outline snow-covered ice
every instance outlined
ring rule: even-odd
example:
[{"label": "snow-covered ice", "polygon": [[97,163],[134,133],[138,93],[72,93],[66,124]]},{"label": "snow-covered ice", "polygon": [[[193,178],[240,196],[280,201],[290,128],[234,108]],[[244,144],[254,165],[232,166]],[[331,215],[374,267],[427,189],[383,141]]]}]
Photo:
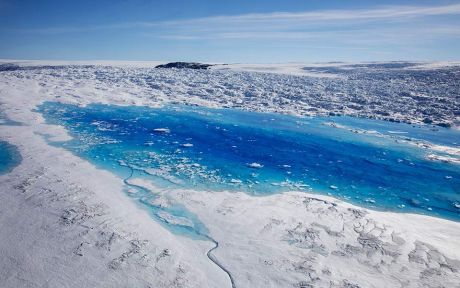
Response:
[{"label": "snow-covered ice", "polygon": [[[0,176],[0,287],[232,287],[283,287],[457,287],[460,282],[460,223],[427,216],[377,211],[361,208],[330,197],[295,191],[258,198],[241,192],[214,192],[183,189],[164,190],[141,179],[130,179],[130,184],[144,187],[159,194],[156,200],[167,206],[174,200],[193,212],[209,230],[209,239],[196,239],[172,233],[131,201],[124,191],[126,187],[124,180],[106,171],[99,169],[65,149],[50,145],[48,141],[66,141],[70,138],[64,127],[47,123],[35,109],[46,100],[83,105],[94,103],[157,106],[167,103],[183,103],[213,107],[232,107],[255,111],[288,112],[294,114],[312,115],[329,113],[355,115],[416,123],[431,123],[443,125],[458,125],[459,65],[419,63],[402,67],[334,65],[299,65],[307,74],[287,73],[293,70],[274,65],[270,69],[284,73],[267,73],[267,68],[222,66],[206,71],[152,69],[151,63],[59,63],[15,62],[23,68],[0,72],[0,110],[9,119],[23,125],[0,125],[0,140],[16,146],[23,159],[12,171]],[[187,226],[193,225],[185,219],[163,214],[165,220]],[[241,184],[241,180],[233,178],[235,184]],[[387,81],[391,74],[395,81]]]}]

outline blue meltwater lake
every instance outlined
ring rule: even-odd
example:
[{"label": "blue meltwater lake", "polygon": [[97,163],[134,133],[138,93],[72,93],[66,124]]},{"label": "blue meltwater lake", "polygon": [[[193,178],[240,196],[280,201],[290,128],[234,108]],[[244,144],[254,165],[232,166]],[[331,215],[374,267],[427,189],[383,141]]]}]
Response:
[{"label": "blue meltwater lake", "polygon": [[[455,149],[460,149],[460,132],[456,130],[429,126],[420,126],[348,117],[316,117],[310,118],[273,114],[249,112],[231,109],[217,109],[183,106],[169,106],[161,108],[133,107],[94,104],[83,107],[53,102],[46,102],[38,108],[48,122],[65,126],[74,139],[68,142],[58,143],[100,167],[111,171],[126,179],[131,175],[151,180],[161,189],[190,188],[197,190],[220,191],[224,190],[241,191],[260,196],[294,190],[330,195],[358,205],[375,209],[425,214],[460,221],[460,167]],[[167,211],[152,204],[153,192],[139,187],[133,187],[139,190],[137,198],[165,222],[174,222],[162,212],[169,213],[184,222],[182,226],[193,226],[204,234],[206,230],[194,216],[178,205]],[[441,151],[444,146],[452,148],[450,152]]]},{"label": "blue meltwater lake", "polygon": [[[0,140],[0,175],[8,173],[15,167],[21,163],[22,158],[16,146],[12,145],[5,141]],[[4,126],[14,126],[21,125],[21,123],[13,121],[6,117],[3,112],[1,108],[1,102],[0,105],[0,130]]]},{"label": "blue meltwater lake", "polygon": [[0,175],[5,174],[9,172],[21,162],[22,158],[19,152],[16,147],[4,141],[0,141]]}]

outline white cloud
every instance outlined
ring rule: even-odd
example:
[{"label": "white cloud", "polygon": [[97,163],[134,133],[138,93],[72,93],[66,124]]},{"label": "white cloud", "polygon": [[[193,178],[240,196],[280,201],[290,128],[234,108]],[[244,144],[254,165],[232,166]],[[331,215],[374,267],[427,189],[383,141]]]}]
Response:
[{"label": "white cloud", "polygon": [[[411,32],[420,35],[420,29],[406,27],[400,23],[409,23],[423,17],[456,15],[460,14],[460,3],[440,6],[388,6],[369,9],[361,9],[325,10],[302,12],[285,12],[259,13],[225,16],[217,16],[167,21],[147,22],[137,22],[105,24],[88,27],[53,27],[22,30],[21,32],[51,34],[55,34],[112,30],[125,30],[132,29],[136,30],[142,35],[146,36],[179,40],[215,39],[316,39],[330,37],[346,38],[344,37],[361,37],[372,33],[373,29],[383,33],[411,34]],[[432,36],[449,34],[455,36],[459,34],[460,26],[452,25],[448,28],[439,26],[442,21],[432,23],[430,32]],[[357,27],[361,28],[370,25],[380,25],[376,28],[360,29],[356,31]],[[381,26],[387,26],[396,25],[393,30]]]},{"label": "white cloud", "polygon": [[285,12],[263,13],[258,13],[228,16],[217,16],[184,20],[170,21],[163,22],[143,23],[149,25],[167,24],[171,25],[190,24],[217,23],[253,23],[271,21],[302,21],[310,22],[327,21],[350,20],[370,20],[393,19],[398,19],[412,17],[434,16],[441,15],[455,15],[460,14],[460,4],[451,4],[453,5],[437,6],[390,6],[371,9],[347,10],[328,10],[305,12]]},{"label": "white cloud", "polygon": [[[306,40],[333,39],[345,41],[353,39],[364,42],[394,42],[405,36],[405,40],[420,38],[434,38],[442,36],[458,36],[460,29],[459,20],[447,27],[444,23],[443,18],[449,15],[460,15],[460,4],[439,6],[389,6],[371,9],[351,10],[327,10],[307,12],[283,12],[219,16],[161,22],[147,22],[135,24],[140,28],[154,28],[152,33],[145,33],[155,37],[182,40],[211,39],[221,40],[226,39],[266,39]],[[418,21],[425,18],[434,16],[443,16],[425,23]]]}]

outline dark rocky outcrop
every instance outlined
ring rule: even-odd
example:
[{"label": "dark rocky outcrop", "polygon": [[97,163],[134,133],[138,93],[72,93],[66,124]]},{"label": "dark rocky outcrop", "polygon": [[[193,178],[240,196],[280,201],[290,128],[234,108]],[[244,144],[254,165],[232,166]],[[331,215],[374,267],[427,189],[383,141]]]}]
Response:
[{"label": "dark rocky outcrop", "polygon": [[0,72],[3,71],[12,71],[19,70],[20,67],[18,65],[10,63],[2,63],[4,64],[0,64]]},{"label": "dark rocky outcrop", "polygon": [[207,64],[191,62],[173,62],[169,63],[156,66],[155,68],[166,68],[191,69],[207,69],[211,66],[214,66],[211,64]]}]

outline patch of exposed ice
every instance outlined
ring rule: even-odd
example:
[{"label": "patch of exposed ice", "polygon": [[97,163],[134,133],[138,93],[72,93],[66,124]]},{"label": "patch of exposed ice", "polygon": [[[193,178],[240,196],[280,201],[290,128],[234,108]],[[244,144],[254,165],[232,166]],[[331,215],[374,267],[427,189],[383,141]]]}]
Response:
[{"label": "patch of exposed ice", "polygon": [[157,215],[158,217],[169,224],[173,225],[177,225],[189,227],[193,228],[194,227],[194,223],[190,220],[188,218],[176,216],[171,214],[164,211],[161,211],[157,213]]},{"label": "patch of exposed ice", "polygon": [[168,128],[156,128],[152,130],[154,131],[152,132],[161,133],[170,133],[170,129]]},{"label": "patch of exposed ice", "polygon": [[426,157],[426,159],[433,161],[440,161],[446,163],[451,163],[460,164],[460,158],[443,155],[432,154],[428,154]]}]

